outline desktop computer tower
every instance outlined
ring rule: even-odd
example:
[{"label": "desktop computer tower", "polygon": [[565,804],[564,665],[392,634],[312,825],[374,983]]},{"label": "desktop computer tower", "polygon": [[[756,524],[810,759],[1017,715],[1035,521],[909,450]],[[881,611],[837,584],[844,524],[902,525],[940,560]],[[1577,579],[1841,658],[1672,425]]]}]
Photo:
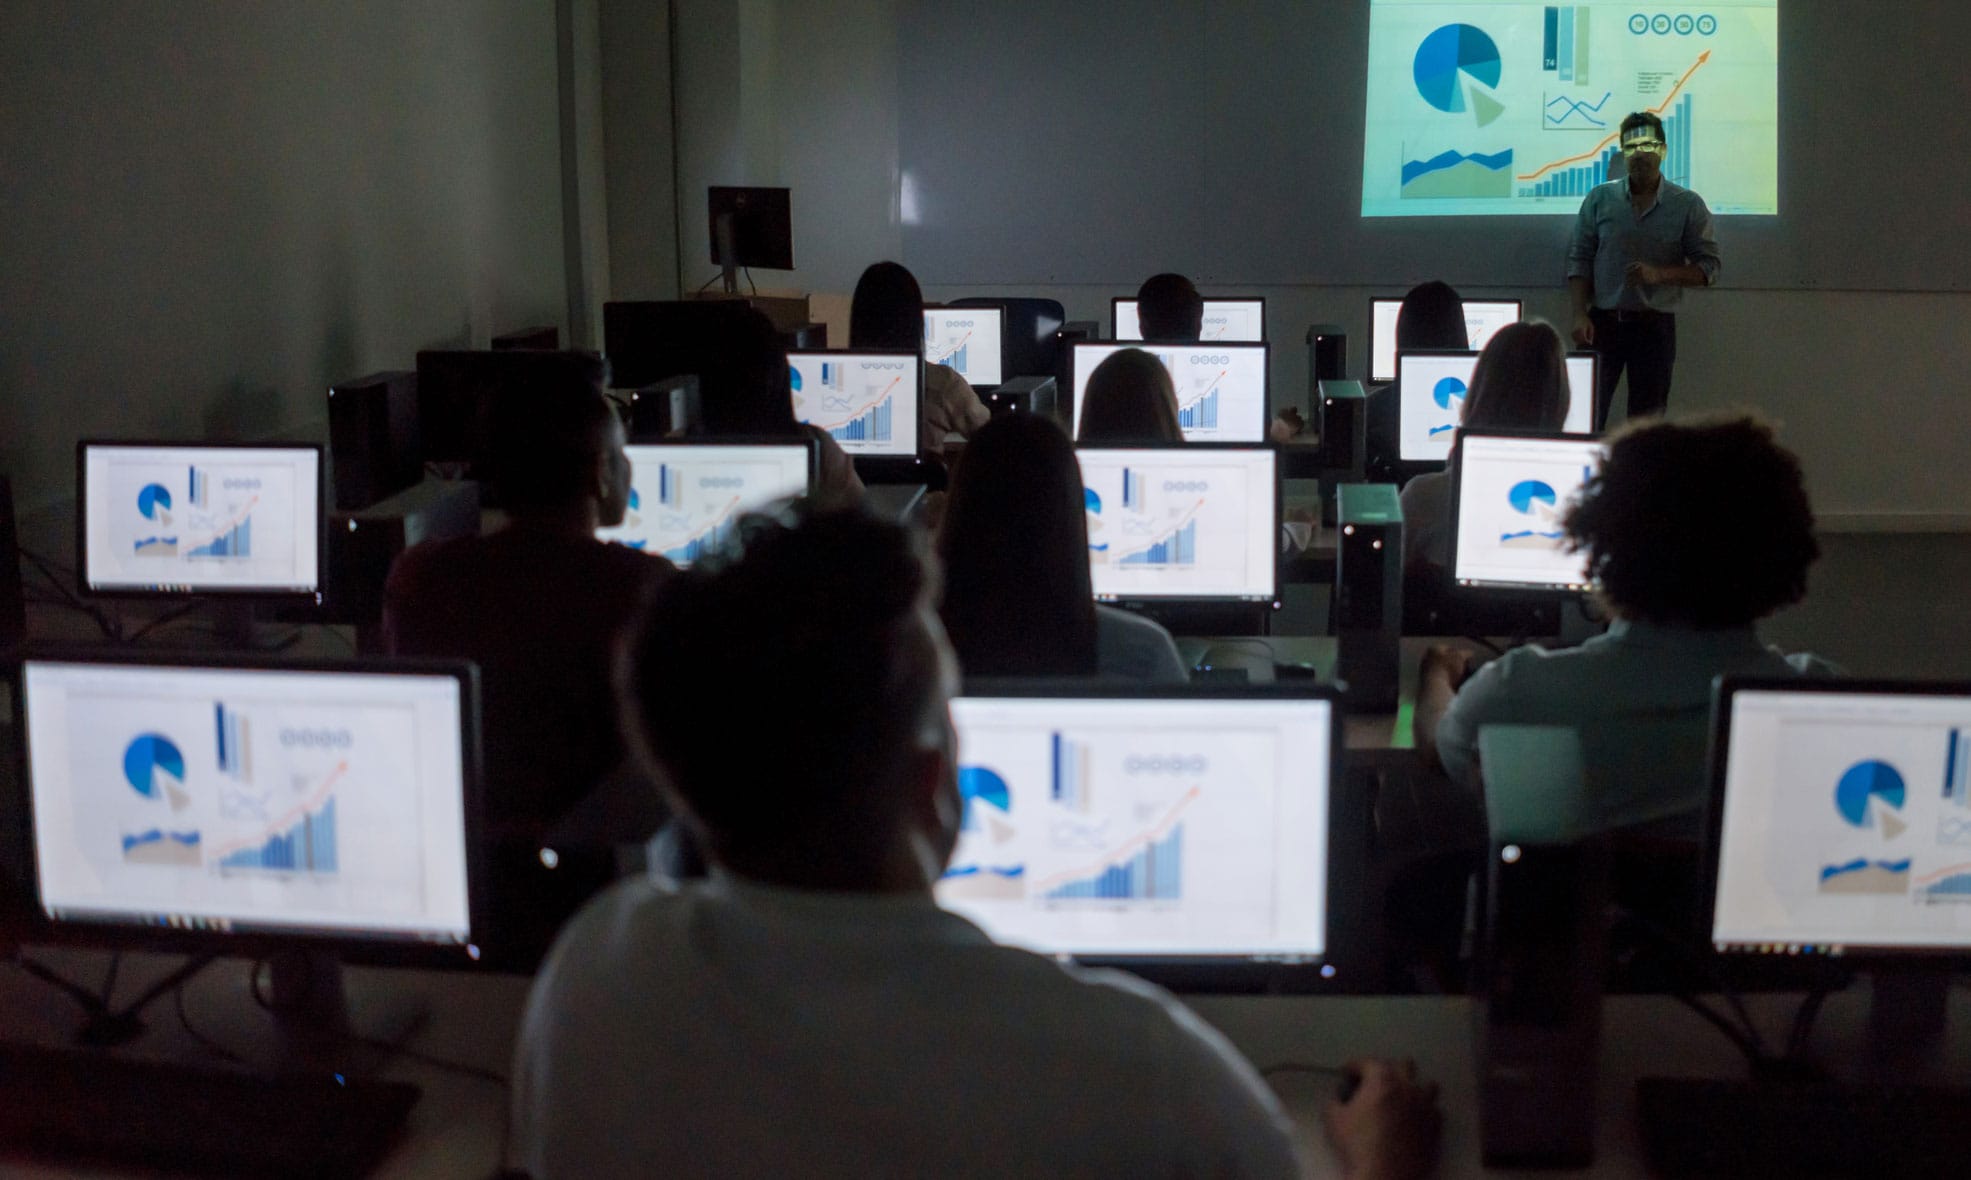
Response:
[{"label": "desktop computer tower", "polygon": [[498,335],[491,338],[490,347],[494,350],[523,349],[534,350],[560,350],[559,329],[552,326],[536,326]]},{"label": "desktop computer tower", "polygon": [[1053,377],[1013,377],[979,396],[993,414],[1007,413],[1031,413],[1052,417],[1056,414],[1058,383]]},{"label": "desktop computer tower", "polygon": [[1315,397],[1323,476],[1338,483],[1357,482],[1363,479],[1366,471],[1367,416],[1368,396],[1360,382],[1334,378],[1320,380],[1315,387]]},{"label": "desktop computer tower", "polygon": [[1335,324],[1314,324],[1307,329],[1306,339],[1309,359],[1309,390],[1316,390],[1321,382],[1344,379],[1346,374],[1347,339],[1344,328]]},{"label": "desktop computer tower", "polygon": [[467,481],[449,481],[433,479],[384,502],[356,511],[331,513],[329,520],[325,604],[320,616],[310,621],[368,626],[381,623],[384,588],[392,564],[399,554],[421,542],[479,535],[481,506],[478,483]]},{"label": "desktop computer tower", "polygon": [[628,392],[626,430],[631,441],[652,442],[671,436],[693,432],[703,425],[699,378],[686,374],[663,379]]},{"label": "desktop computer tower", "polygon": [[1352,711],[1393,712],[1399,704],[1402,604],[1403,523],[1396,485],[1356,483],[1338,487],[1336,568],[1333,612],[1338,643],[1336,678],[1347,684],[1347,701]]},{"label": "desktop computer tower", "polygon": [[328,412],[335,509],[346,511],[363,509],[418,483],[423,475],[416,373],[407,371],[386,371],[334,385],[328,390]]},{"label": "desktop computer tower", "polygon": [[26,637],[26,605],[14,505],[9,477],[0,474],[0,665],[11,665]]},{"label": "desktop computer tower", "polygon": [[1568,727],[1500,725],[1480,731],[1480,756],[1488,786],[1489,855],[1484,873],[1481,935],[1474,979],[1474,1055],[1479,1094],[1482,1163],[1487,1168],[1583,1168],[1592,1164],[1603,974],[1606,969],[1610,850],[1606,836],[1585,836],[1582,759],[1578,734]]}]

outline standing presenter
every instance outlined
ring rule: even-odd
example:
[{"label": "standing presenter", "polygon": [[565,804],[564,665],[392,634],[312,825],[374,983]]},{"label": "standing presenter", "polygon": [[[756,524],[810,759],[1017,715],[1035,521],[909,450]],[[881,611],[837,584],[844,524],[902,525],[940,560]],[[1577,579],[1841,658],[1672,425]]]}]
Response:
[{"label": "standing presenter", "polygon": [[1676,314],[1685,288],[1715,283],[1721,261],[1708,208],[1701,196],[1666,179],[1661,172],[1667,143],[1661,120],[1654,113],[1638,112],[1624,118],[1619,136],[1627,177],[1595,186],[1583,201],[1568,249],[1567,279],[1573,312],[1572,336],[1577,345],[1600,353],[1595,429],[1605,428],[1617,383],[1626,369],[1629,382],[1627,413],[1629,419],[1662,413],[1667,405],[1676,348]]}]

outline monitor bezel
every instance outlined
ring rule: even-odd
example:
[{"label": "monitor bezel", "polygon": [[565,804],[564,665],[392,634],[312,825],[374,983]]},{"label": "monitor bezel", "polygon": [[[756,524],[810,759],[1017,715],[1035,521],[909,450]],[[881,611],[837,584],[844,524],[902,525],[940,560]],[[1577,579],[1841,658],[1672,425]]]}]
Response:
[{"label": "monitor bezel", "polygon": [[[19,920],[23,943],[260,958],[283,950],[306,949],[333,953],[347,961],[384,965],[464,967],[480,960],[490,933],[490,885],[482,756],[479,674],[475,664],[452,660],[359,658],[339,659],[293,659],[274,656],[183,651],[130,653],[50,646],[32,648],[17,666],[12,718],[19,739],[14,766],[13,803],[21,823],[6,835],[19,842],[18,861],[27,870]],[[35,838],[31,739],[27,728],[26,669],[35,663],[215,671],[344,673],[449,678],[459,686],[463,826],[469,935],[465,943],[440,942],[399,935],[366,937],[350,931],[318,932],[258,928],[230,931],[142,923],[134,919],[61,920],[48,913],[42,898],[38,843]]]},{"label": "monitor bezel", "polygon": [[1282,595],[1282,563],[1279,548],[1280,526],[1283,515],[1283,485],[1280,449],[1271,443],[1184,442],[1172,444],[1075,445],[1078,466],[1081,451],[1154,453],[1167,452],[1193,453],[1212,452],[1270,453],[1273,458],[1272,500],[1273,522],[1269,535],[1272,539],[1267,548],[1272,568],[1271,592],[1269,598],[1257,599],[1241,596],[1103,596],[1099,592],[1094,596],[1097,604],[1128,609],[1152,609],[1162,606],[1208,605],[1212,606],[1279,607]]},{"label": "monitor bezel", "polygon": [[[985,383],[973,382],[969,376],[959,374],[977,390],[995,389],[1009,380],[1012,375],[1008,373],[1007,354],[1007,332],[1008,316],[1006,306],[998,304],[978,307],[946,304],[925,304],[924,311],[926,315],[935,312],[990,313],[998,321],[999,357],[1000,379],[996,382]],[[927,365],[943,362],[933,362],[926,356],[923,361]]]},{"label": "monitor bezel", "polygon": [[[1971,941],[1962,947],[1920,947],[1840,944],[1840,952],[1798,956],[1785,948],[1767,952],[1742,949],[1718,950],[1716,907],[1723,835],[1727,756],[1730,746],[1733,698],[1740,692],[1770,692],[1796,694],[1971,697],[1971,681],[1864,678],[1801,677],[1724,674],[1714,679],[1707,770],[1709,792],[1702,857],[1701,929],[1693,932],[1700,944],[1725,963],[1740,966],[1777,960],[1809,962],[1824,960],[1853,967],[1898,967],[1956,959],[1971,964]],[[1771,944],[1780,949],[1798,944]]]},{"label": "monitor bezel", "polygon": [[[727,436],[685,436],[659,442],[629,443],[625,445],[625,456],[631,460],[632,476],[635,469],[633,451],[677,447],[801,447],[806,451],[807,485],[800,498],[813,497],[818,484],[820,464],[820,445],[818,440],[805,432],[797,436],[772,437],[759,435]],[[742,516],[756,510],[748,509]]]},{"label": "monitor bezel", "polygon": [[[279,440],[266,442],[139,440],[91,438],[76,442],[76,512],[75,535],[78,591],[86,597],[107,599],[187,601],[209,598],[276,604],[308,603],[319,607],[325,602],[329,577],[327,536],[332,495],[326,447],[323,443]],[[312,451],[316,459],[317,528],[314,533],[316,584],[312,591],[248,586],[237,587],[168,589],[123,587],[93,588],[90,581],[88,455],[92,448],[136,450],[155,449],[239,451]]]},{"label": "monitor bezel", "polygon": [[[915,435],[907,452],[889,452],[842,449],[852,460],[901,460],[921,458],[923,451],[922,440],[925,418],[926,380],[926,364],[920,350],[832,348],[828,349],[795,349],[787,351],[790,373],[796,357],[885,357],[914,361],[915,402],[916,406]],[[789,393],[791,410],[792,389],[790,383]]]},{"label": "monitor bezel", "polygon": [[[1054,954],[1049,956],[1086,966],[1121,969],[1179,992],[1198,994],[1241,994],[1372,993],[1379,990],[1378,960],[1367,842],[1372,823],[1369,790],[1350,781],[1346,768],[1344,693],[1333,685],[1319,683],[1151,685],[1105,678],[1008,679],[967,677],[960,698],[1072,700],[1323,701],[1329,704],[1327,854],[1327,912],[1324,916],[1324,953],[1309,961],[1281,962],[1265,956],[1131,956]],[[1360,906],[1338,907],[1335,900],[1352,887],[1364,900]]]},{"label": "monitor bezel", "polygon": [[[1376,306],[1382,303],[1401,304],[1406,296],[1372,296],[1369,302],[1368,323],[1369,333],[1368,363],[1369,369],[1366,385],[1387,385],[1398,379],[1396,374],[1385,377],[1377,374],[1374,369],[1377,353],[1376,319],[1375,314]],[[1525,300],[1516,298],[1488,298],[1460,296],[1461,314],[1464,304],[1474,303],[1485,304],[1513,304],[1516,309],[1516,322],[1525,322]],[[1398,355],[1399,349],[1392,340],[1392,356]],[[1467,349],[1454,351],[1480,351]]]},{"label": "monitor bezel", "polygon": [[[1445,470],[1450,457],[1441,460],[1410,458],[1402,454],[1404,402],[1401,377],[1404,357],[1438,358],[1455,356],[1471,358],[1474,368],[1482,350],[1460,349],[1421,349],[1399,350],[1397,354],[1398,376],[1390,391],[1394,396],[1397,439],[1397,463],[1402,470],[1409,474]],[[1454,430],[1453,447],[1458,434]]]},{"label": "monitor bezel", "polygon": [[[1214,303],[1258,303],[1260,311],[1262,337],[1255,341],[1217,341],[1211,343],[1238,344],[1270,344],[1270,334],[1267,327],[1267,298],[1262,295],[1208,295],[1200,297],[1207,308]],[[1140,338],[1134,340],[1124,340],[1118,336],[1118,308],[1125,303],[1135,304],[1140,301],[1136,295],[1119,295],[1110,297],[1111,311],[1108,324],[1109,332],[1109,343],[1144,344]]]},{"label": "monitor bezel", "polygon": [[1084,407],[1085,382],[1081,378],[1081,358],[1083,350],[1096,348],[1113,351],[1125,348],[1185,348],[1258,350],[1261,360],[1262,384],[1262,414],[1258,437],[1252,440],[1186,440],[1184,446],[1237,446],[1248,447],[1268,445],[1272,415],[1271,380],[1271,345],[1266,342],[1241,342],[1221,344],[1172,344],[1135,341],[1104,341],[1078,340],[1071,343],[1069,351],[1070,388],[1067,393],[1073,414],[1069,432],[1071,441],[1079,445],[1080,420]]},{"label": "monitor bezel", "polygon": [[1482,595],[1489,599],[1537,600],[1542,601],[1578,599],[1595,592],[1597,588],[1592,582],[1576,587],[1522,583],[1502,583],[1464,582],[1457,577],[1458,543],[1462,517],[1462,471],[1465,439],[1474,438],[1604,443],[1603,436],[1595,433],[1469,428],[1460,427],[1454,436],[1452,454],[1447,470],[1451,483],[1449,550],[1450,565],[1446,573],[1456,593]]},{"label": "monitor bezel", "polygon": [[[1590,433],[1600,434],[1606,419],[1607,406],[1603,404],[1600,376],[1600,355],[1597,351],[1575,349],[1564,352],[1565,361],[1587,359],[1590,363]],[[1570,400],[1573,394],[1571,380],[1569,384]]]}]

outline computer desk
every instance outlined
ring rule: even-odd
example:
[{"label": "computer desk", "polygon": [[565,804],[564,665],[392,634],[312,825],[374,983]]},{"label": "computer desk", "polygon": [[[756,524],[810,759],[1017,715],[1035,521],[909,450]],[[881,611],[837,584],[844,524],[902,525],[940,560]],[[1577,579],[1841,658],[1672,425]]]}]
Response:
[{"label": "computer desk", "polygon": [[[1480,1163],[1470,1001],[1462,997],[1193,997],[1192,1006],[1263,1070],[1282,1065],[1333,1067],[1360,1056],[1410,1058],[1441,1087],[1444,1127],[1441,1178],[1542,1174],[1484,1170]],[[1734,1048],[1698,1016],[1666,996],[1624,996],[1606,1000],[1598,1093],[1597,1157],[1589,1177],[1646,1177],[1635,1114],[1634,1082],[1644,1076],[1743,1077],[1744,1067]],[[484,1180],[500,1166],[506,1122],[506,1091],[488,1080],[452,1073],[417,1060],[398,1058],[385,1075],[423,1086],[425,1096],[411,1114],[406,1135],[375,1176]],[[528,981],[514,977],[434,971],[357,968],[347,972],[352,999],[377,994],[424,999],[432,1007],[430,1021],[410,1044],[417,1053],[506,1074]],[[189,984],[186,1010],[201,1033],[231,1047],[246,1049],[264,1030],[264,1019],[246,992],[247,965],[224,960]],[[9,1038],[56,1044],[74,1013],[66,1000],[17,970],[0,968],[0,1026]],[[1268,1078],[1290,1115],[1314,1174],[1333,1174],[1319,1113],[1337,1085],[1330,1073],[1280,1072]],[[1814,1051],[1856,1077],[1865,1059],[1866,991],[1856,989],[1829,999],[1818,1023]],[[1963,1084],[1971,1077],[1971,994],[1960,988],[1952,991],[1950,1036],[1930,1066],[1946,1083]],[[150,1013],[151,1030],[135,1048],[147,1053],[197,1057],[202,1052],[181,1032],[167,996]],[[146,1173],[0,1156],[0,1174],[26,1178],[142,1175]],[[1751,995],[1745,1001],[1769,1040],[1783,1040],[1797,996]],[[120,990],[132,994],[175,964],[170,956],[126,956]],[[106,961],[100,954],[43,951],[37,956],[88,981],[100,979]]]}]

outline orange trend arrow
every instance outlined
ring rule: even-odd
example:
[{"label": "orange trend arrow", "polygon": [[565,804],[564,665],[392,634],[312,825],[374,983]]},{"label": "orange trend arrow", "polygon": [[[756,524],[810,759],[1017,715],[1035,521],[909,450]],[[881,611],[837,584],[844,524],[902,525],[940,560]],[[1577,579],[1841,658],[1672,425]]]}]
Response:
[{"label": "orange trend arrow", "polygon": [[[1551,163],[1531,174],[1521,175],[1516,178],[1523,181],[1536,180],[1554,169],[1593,159],[1618,138],[1619,132],[1608,136],[1586,153]],[[1690,78],[1711,57],[1711,50],[1705,50],[1660,104],[1649,109],[1650,113],[1661,115],[1675,99]]]}]

